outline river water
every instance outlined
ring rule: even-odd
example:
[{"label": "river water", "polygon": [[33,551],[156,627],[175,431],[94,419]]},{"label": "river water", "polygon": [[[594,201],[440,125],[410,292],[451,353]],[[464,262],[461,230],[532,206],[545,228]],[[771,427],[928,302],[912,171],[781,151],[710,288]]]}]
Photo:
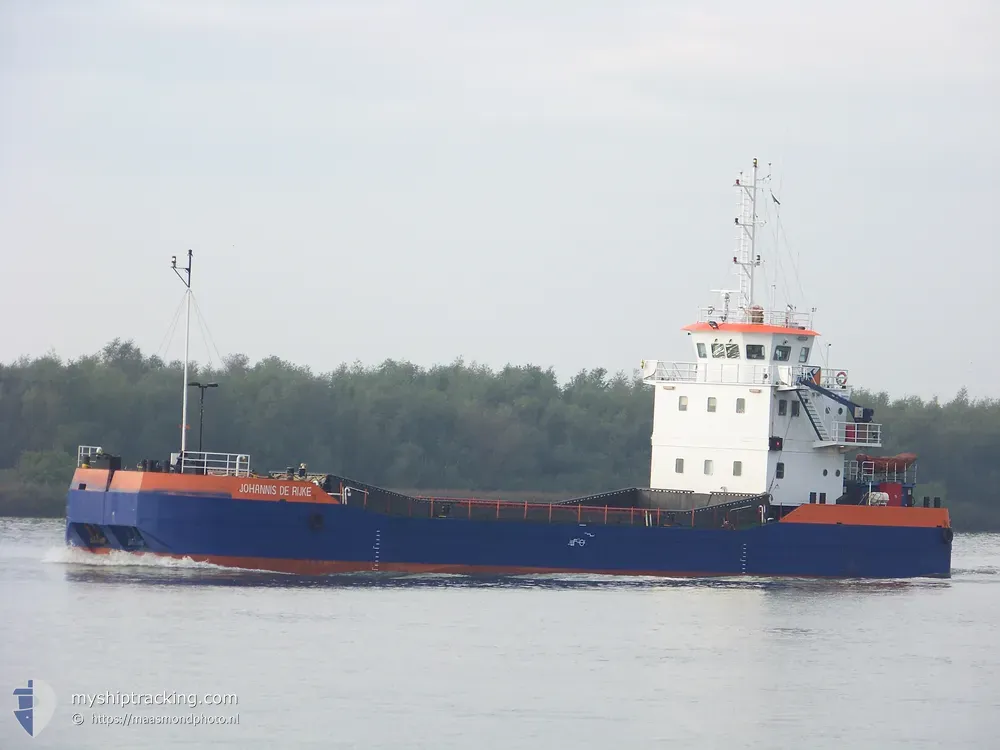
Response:
[{"label": "river water", "polygon": [[[0,519],[0,689],[9,697],[0,716],[0,748],[295,748],[672,748],[1000,748],[1000,535],[957,535],[954,541],[953,579],[875,582],[739,579],[705,581],[559,576],[477,579],[454,576],[343,576],[312,578],[234,571],[193,563],[98,559],[63,548],[60,521]],[[16,721],[14,691],[32,679],[39,699],[36,715],[52,714],[48,726],[31,738]]]}]

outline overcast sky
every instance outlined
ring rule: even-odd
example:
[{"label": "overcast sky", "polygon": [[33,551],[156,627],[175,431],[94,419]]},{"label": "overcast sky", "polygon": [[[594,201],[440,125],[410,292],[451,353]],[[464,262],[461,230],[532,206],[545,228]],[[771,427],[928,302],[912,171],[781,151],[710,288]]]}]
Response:
[{"label": "overcast sky", "polygon": [[[1000,3],[989,0],[810,3],[774,2],[459,0],[320,2],[1,0],[0,10],[0,250],[5,273],[0,361],[53,351],[66,358],[94,352],[113,337],[132,338],[147,352],[181,357],[181,331],[162,347],[184,289],[168,268],[170,255],[195,250],[194,290],[220,353],[274,354],[322,371],[356,359],[370,365],[391,357],[429,365],[455,360],[553,366],[563,380],[581,368],[634,369],[642,358],[691,359],[682,329],[719,287],[732,287],[736,174],[755,158],[774,164],[771,188],[781,201],[780,231],[773,211],[762,234],[781,240],[762,243],[766,272],[795,304],[818,308],[816,323],[835,367],[849,368],[855,383],[900,394],[951,397],[964,384],[974,396],[1000,397],[997,321],[1000,182]],[[218,357],[193,323],[193,355]]]}]

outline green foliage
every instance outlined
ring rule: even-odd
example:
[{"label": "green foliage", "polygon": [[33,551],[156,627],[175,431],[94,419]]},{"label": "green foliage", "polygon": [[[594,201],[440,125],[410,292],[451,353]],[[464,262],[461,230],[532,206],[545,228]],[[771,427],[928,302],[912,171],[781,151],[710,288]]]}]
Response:
[{"label": "green foliage", "polygon": [[[190,378],[221,384],[206,393],[205,442],[206,450],[251,453],[257,470],[276,469],[306,461],[312,469],[333,471],[382,485],[414,489],[448,488],[479,493],[500,491],[586,493],[648,483],[653,392],[633,374],[610,375],[603,369],[582,372],[561,385],[552,370],[533,366],[507,366],[497,371],[460,361],[427,369],[391,359],[371,368],[355,363],[322,375],[274,357],[253,364],[244,356],[235,354],[214,369],[194,366]],[[132,464],[143,458],[165,458],[179,446],[181,365],[146,356],[132,343],[114,340],[98,354],[65,363],[53,355],[0,365],[0,513],[60,513],[78,444],[100,445]],[[945,495],[958,527],[1000,529],[1000,511],[992,496],[1000,482],[1000,401],[971,401],[963,390],[948,404],[911,398],[892,401],[887,394],[857,393],[858,401],[876,406],[878,420],[886,423],[887,452],[910,451],[920,454],[920,480],[935,483],[936,490],[922,493]],[[189,448],[198,448],[198,390],[189,393]]]},{"label": "green foliage", "polygon": [[66,502],[66,491],[68,482],[61,485],[49,485],[24,482],[19,478],[14,470],[0,470],[0,516],[43,517],[57,517],[65,514]]},{"label": "green foliage", "polygon": [[71,475],[75,464],[75,457],[66,451],[24,451],[17,462],[16,472],[19,479],[25,483],[47,485],[55,484],[65,486],[67,478]]},{"label": "green foliage", "polygon": [[0,515],[27,516],[56,516],[64,513],[66,489],[75,464],[75,458],[67,453],[55,451],[25,451],[18,459],[16,468],[0,469]]}]

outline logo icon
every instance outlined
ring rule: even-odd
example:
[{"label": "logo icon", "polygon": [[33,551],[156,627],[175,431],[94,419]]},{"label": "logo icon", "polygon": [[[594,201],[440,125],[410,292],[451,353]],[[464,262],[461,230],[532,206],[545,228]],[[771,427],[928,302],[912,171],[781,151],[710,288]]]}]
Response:
[{"label": "logo icon", "polygon": [[13,690],[13,695],[17,698],[18,706],[14,714],[23,729],[32,737],[37,737],[49,723],[54,714],[57,701],[55,692],[52,687],[42,680],[27,680],[27,687],[20,687]]}]

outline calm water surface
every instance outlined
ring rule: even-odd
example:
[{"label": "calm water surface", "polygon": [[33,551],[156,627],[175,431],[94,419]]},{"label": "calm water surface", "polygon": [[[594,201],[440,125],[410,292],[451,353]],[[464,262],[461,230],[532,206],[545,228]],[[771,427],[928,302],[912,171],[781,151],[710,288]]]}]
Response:
[{"label": "calm water surface", "polygon": [[[727,748],[1000,748],[1000,535],[957,535],[954,544],[954,577],[949,581],[835,582],[746,579],[699,581],[557,576],[475,579],[447,576],[343,576],[307,579],[172,562],[142,564],[115,559],[91,562],[61,547],[62,522],[0,519],[0,691],[8,696],[0,715],[0,748],[311,748]],[[52,720],[38,736],[30,738],[15,721],[13,690],[30,678],[50,685],[57,700]],[[239,705],[72,706],[75,694],[236,694]],[[239,724],[136,724],[238,714]]]}]

